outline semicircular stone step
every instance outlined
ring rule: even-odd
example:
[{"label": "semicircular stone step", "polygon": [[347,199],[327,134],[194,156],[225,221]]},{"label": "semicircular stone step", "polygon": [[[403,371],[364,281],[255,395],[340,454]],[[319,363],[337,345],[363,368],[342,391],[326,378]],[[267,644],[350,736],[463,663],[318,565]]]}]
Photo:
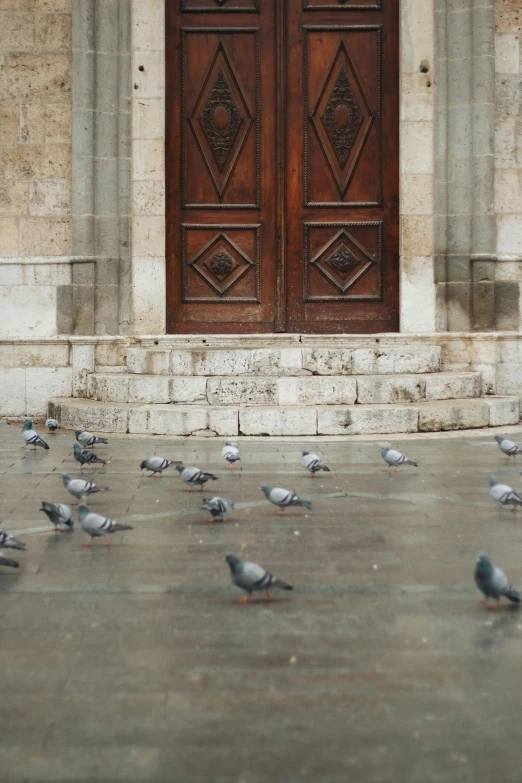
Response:
[{"label": "semicircular stone step", "polygon": [[277,436],[383,434],[443,431],[517,424],[519,420],[519,397],[488,397],[455,400],[435,400],[413,403],[380,405],[282,406],[235,406],[151,404],[116,402],[102,402],[80,398],[57,398],[48,402],[48,415],[58,419],[64,429],[88,429],[103,432],[220,437],[244,435],[273,435]]},{"label": "semicircular stone step", "polygon": [[272,376],[222,377],[183,376],[119,374],[94,374],[89,377],[88,394],[91,399],[103,402],[216,405],[273,405],[277,406],[304,405],[394,404],[419,402],[424,400],[477,398],[481,392],[481,374],[477,372],[458,373],[454,372],[404,375],[317,376],[281,377]]}]

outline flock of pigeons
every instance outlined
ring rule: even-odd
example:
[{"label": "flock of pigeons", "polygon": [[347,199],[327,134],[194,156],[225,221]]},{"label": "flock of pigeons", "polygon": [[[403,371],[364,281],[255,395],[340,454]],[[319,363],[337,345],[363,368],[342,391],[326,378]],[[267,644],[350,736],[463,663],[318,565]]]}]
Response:
[{"label": "flock of pigeons", "polygon": [[[108,491],[109,487],[97,487],[94,481],[89,481],[62,473],[61,477],[65,488],[76,500],[71,504],[77,506],[80,527],[90,536],[82,546],[89,547],[94,538],[105,536],[110,547],[112,534],[119,531],[132,530],[132,526],[118,523],[90,510],[83,501],[92,494]],[[244,561],[229,552],[225,558],[230,568],[232,582],[247,594],[240,602],[247,603],[254,592],[266,591],[267,599],[271,598],[271,588],[293,590],[291,585],[275,577],[260,565]],[[493,565],[485,553],[479,553],[474,576],[476,584],[484,596],[484,605],[491,598],[497,601],[504,597],[518,604],[521,600],[520,594],[511,586],[504,573]],[[209,481],[216,481],[217,477],[196,467],[184,466],[182,462],[154,456],[141,462],[140,469],[149,471],[148,477],[161,477],[163,471],[173,465],[190,491],[203,488]],[[91,450],[96,445],[107,445],[108,441],[89,432],[77,430],[73,452],[74,459],[79,463],[78,470],[96,464],[108,464]],[[290,490],[270,486],[263,483],[260,488],[269,502],[277,507],[276,514],[282,514],[288,506],[299,506],[309,510],[313,505]],[[522,497],[506,484],[499,483],[494,476],[490,476],[490,496],[499,508],[522,506]],[[41,510],[54,525],[57,532],[63,532],[64,526],[72,531],[73,525],[70,506],[43,501]],[[202,510],[210,512],[210,522],[225,521],[234,507],[233,501],[218,496],[203,500]],[[386,465],[386,472],[393,468],[397,473],[405,464],[418,468],[418,463],[408,458],[398,450],[383,446],[380,453]],[[49,446],[32,427],[31,419],[26,419],[23,429],[24,448],[31,445],[35,451],[38,446],[48,451]],[[313,478],[318,471],[331,472],[316,454],[302,451],[301,465]],[[508,460],[522,454],[522,449],[510,440],[496,434],[495,439],[500,449]],[[222,457],[226,460],[228,469],[232,469],[235,463],[240,461],[239,449],[228,441],[222,450]],[[25,543],[0,530],[0,548],[26,549]],[[6,557],[0,552],[0,565],[18,567],[19,563]],[[46,428],[52,434],[60,427],[56,419],[47,419]]]}]

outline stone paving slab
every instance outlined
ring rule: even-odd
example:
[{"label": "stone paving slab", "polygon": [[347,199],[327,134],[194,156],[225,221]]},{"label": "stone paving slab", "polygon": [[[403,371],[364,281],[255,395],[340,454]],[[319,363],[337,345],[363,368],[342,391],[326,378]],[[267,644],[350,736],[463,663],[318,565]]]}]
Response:
[{"label": "stone paving slab", "polygon": [[[0,568],[0,656],[4,696],[0,709],[0,768],[5,783],[93,783],[186,781],[190,783],[294,783],[298,781],[404,783],[518,781],[522,755],[519,739],[522,614],[509,606],[493,613],[480,608],[472,577],[476,552],[485,549],[522,588],[520,514],[498,513],[487,495],[490,472],[520,489],[520,466],[503,462],[491,431],[445,437],[403,436],[396,444],[420,465],[397,474],[384,474],[377,444],[386,439],[254,438],[241,440],[241,470],[227,471],[221,458],[221,440],[115,435],[95,451],[111,460],[101,471],[82,471],[111,490],[92,499],[92,507],[135,528],[115,536],[110,550],[99,539],[86,551],[81,530],[55,536],[39,508],[41,500],[69,502],[58,473],[74,470],[71,432],[49,435],[50,451],[22,452],[20,426],[0,422],[0,528],[20,534],[29,548],[13,555],[22,563],[17,571]],[[227,550],[258,561],[295,585],[295,592],[241,606],[222,557]],[[187,493],[173,470],[156,480],[140,475],[138,462],[155,453],[214,471],[219,478],[204,493]],[[258,488],[262,479],[312,498],[313,510],[295,509],[278,519]],[[211,493],[238,501],[229,523],[210,525],[198,505]],[[317,449],[332,471],[310,480],[299,464],[301,449]],[[522,427],[512,427],[513,438],[522,440]]]}]

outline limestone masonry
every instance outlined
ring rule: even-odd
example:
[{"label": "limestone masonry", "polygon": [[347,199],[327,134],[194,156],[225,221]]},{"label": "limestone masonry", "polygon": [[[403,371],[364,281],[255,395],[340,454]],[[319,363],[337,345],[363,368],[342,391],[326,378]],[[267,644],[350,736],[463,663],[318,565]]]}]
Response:
[{"label": "limestone masonry", "polygon": [[[165,51],[164,0],[0,0],[0,416],[44,415],[49,405],[69,422],[80,415],[85,426],[142,432],[296,434],[409,431],[511,424],[517,416],[522,376],[522,13],[519,0],[401,0],[400,208],[401,212],[401,334],[367,337],[268,336],[243,343],[241,337],[209,338],[207,352],[187,338],[165,337]],[[427,365],[395,361],[391,346],[417,357],[432,356]]]}]

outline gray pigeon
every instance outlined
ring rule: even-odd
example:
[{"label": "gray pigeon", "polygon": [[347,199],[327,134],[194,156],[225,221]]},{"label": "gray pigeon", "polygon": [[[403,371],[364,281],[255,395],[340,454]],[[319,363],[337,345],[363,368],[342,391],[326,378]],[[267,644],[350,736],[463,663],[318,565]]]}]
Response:
[{"label": "gray pigeon", "polygon": [[81,470],[85,464],[89,470],[91,464],[100,464],[105,465],[106,461],[98,457],[91,451],[87,449],[81,449],[79,445],[76,442],[73,446],[73,455],[75,460],[80,463],[77,469]]},{"label": "gray pigeon", "polygon": [[516,454],[522,454],[522,451],[517,444],[510,440],[506,439],[499,435],[495,435],[494,438],[498,445],[500,450],[505,454],[508,461],[510,457],[513,457],[516,463]]},{"label": "gray pigeon", "polygon": [[78,505],[78,501],[90,495],[98,492],[109,491],[109,487],[102,487],[98,488],[94,482],[81,479],[72,479],[65,473],[60,473],[65,487],[77,500],[73,505]]},{"label": "gray pigeon", "polygon": [[279,507],[278,508],[277,514],[282,514],[286,506],[302,506],[309,510],[311,509],[312,505],[309,501],[304,500],[300,498],[292,491],[281,488],[273,488],[266,484],[262,484],[260,488],[264,493],[269,502]]},{"label": "gray pigeon", "polygon": [[301,463],[303,467],[309,472],[311,477],[314,478],[316,472],[321,471],[330,472],[330,470],[320,459],[316,454],[310,453],[303,450]]},{"label": "gray pigeon", "polygon": [[26,544],[17,539],[11,535],[4,532],[5,531],[0,530],[0,548],[10,548],[20,550],[26,550]]},{"label": "gray pigeon", "polygon": [[493,598],[498,602],[502,596],[507,598],[514,603],[519,603],[521,599],[519,593],[511,586],[502,570],[493,566],[487,554],[483,553],[478,553],[477,562],[474,575],[476,585],[486,598],[482,603],[486,605],[489,598]]},{"label": "gray pigeon", "polygon": [[196,467],[184,467],[183,464],[177,464],[176,467],[184,483],[188,485],[190,489],[186,491],[191,491],[193,487],[199,486],[201,491],[203,490],[203,485],[210,480],[218,480],[213,474],[204,472]]},{"label": "gray pigeon", "polygon": [[40,437],[36,431],[32,429],[32,422],[30,419],[26,419],[23,427],[23,431],[24,447],[25,448],[29,445],[33,446],[35,451],[37,446],[39,446],[46,450],[50,449],[49,448],[48,444]]},{"label": "gray pigeon", "polygon": [[59,427],[59,424],[57,420],[52,418],[48,418],[45,423],[45,425],[47,429],[50,433],[54,433]]},{"label": "gray pigeon", "polygon": [[399,451],[386,446],[381,449],[381,456],[388,466],[383,472],[388,472],[391,467],[397,468],[395,472],[400,472],[399,465],[410,465],[418,468],[418,463],[409,459]]},{"label": "gray pigeon", "polygon": [[100,438],[93,434],[87,431],[81,431],[77,430],[79,431],[75,431],[75,436],[78,443],[84,448],[92,447],[93,445],[100,444],[108,445],[108,440],[104,438]]},{"label": "gray pigeon", "polygon": [[234,507],[234,503],[228,499],[217,497],[210,499],[203,499],[203,504],[201,508],[203,510],[207,510],[211,514],[210,521],[213,523],[217,519],[221,519],[222,521],[226,521],[226,516]]},{"label": "gray pigeon", "polygon": [[489,496],[501,510],[503,506],[513,505],[513,512],[516,512],[516,506],[518,505],[522,506],[522,498],[510,487],[508,485],[499,483],[495,476],[490,476],[490,483]]},{"label": "gray pigeon", "polygon": [[133,530],[132,526],[128,525],[120,524],[101,515],[90,511],[87,506],[81,504],[78,506],[79,518],[79,522],[82,529],[89,535],[89,539],[81,546],[86,547],[90,546],[93,538],[107,536],[107,546],[111,545],[110,535],[120,531]]},{"label": "gray pigeon", "polygon": [[1,551],[0,553],[0,566],[7,566],[15,568],[19,568],[19,562],[5,557]]},{"label": "gray pigeon", "polygon": [[228,463],[228,469],[232,469],[235,462],[240,461],[240,456],[238,448],[227,441],[224,446],[222,450],[222,456]]},{"label": "gray pigeon", "polygon": [[[154,477],[157,473],[161,477],[162,472],[169,467],[174,464],[174,461],[159,457],[160,456],[154,456],[140,462],[140,470],[145,470],[153,471],[146,477]],[[177,465],[182,463],[176,462]]]},{"label": "gray pigeon", "polygon": [[238,557],[231,553],[229,553],[224,557],[230,568],[232,580],[237,587],[247,592],[247,596],[241,599],[239,603],[248,603],[253,592],[266,590],[267,601],[271,599],[270,588],[275,587],[289,591],[293,589],[292,585],[276,578],[261,566],[255,563],[249,562],[244,562]]},{"label": "gray pigeon", "polygon": [[73,522],[71,516],[71,510],[67,505],[59,503],[58,504],[54,504],[42,501],[42,507],[40,511],[44,512],[55,527],[56,532],[62,532],[62,525],[66,525],[71,531],[73,527]]}]

